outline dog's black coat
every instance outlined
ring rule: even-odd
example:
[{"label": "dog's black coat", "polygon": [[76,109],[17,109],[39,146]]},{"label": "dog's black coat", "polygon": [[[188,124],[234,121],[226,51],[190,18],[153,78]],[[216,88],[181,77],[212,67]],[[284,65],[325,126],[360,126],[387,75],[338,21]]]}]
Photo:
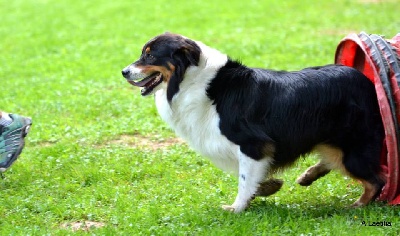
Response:
[{"label": "dog's black coat", "polygon": [[209,85],[207,92],[208,97],[213,100],[220,118],[220,130],[230,140],[240,146],[242,152],[257,160],[263,158],[265,145],[270,143],[275,147],[273,159],[275,168],[282,167],[292,163],[301,155],[309,152],[317,144],[327,144],[341,149],[344,153],[343,162],[346,169],[355,177],[375,182],[382,182],[375,177],[379,170],[379,157],[384,133],[374,86],[361,72],[349,67],[336,65],[308,68],[296,72],[274,71],[270,70],[249,68],[235,61],[229,59],[225,66],[221,68]]}]

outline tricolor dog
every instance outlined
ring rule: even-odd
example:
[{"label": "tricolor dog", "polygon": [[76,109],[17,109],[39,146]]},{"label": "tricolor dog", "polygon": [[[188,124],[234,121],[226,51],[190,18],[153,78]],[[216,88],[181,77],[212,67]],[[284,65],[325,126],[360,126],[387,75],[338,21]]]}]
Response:
[{"label": "tricolor dog", "polygon": [[207,157],[221,169],[235,173],[238,177],[238,193],[232,205],[222,206],[225,210],[240,212],[246,209],[256,196],[267,196],[278,191],[283,182],[272,178],[273,173],[293,163],[302,155],[314,151],[318,153],[321,158],[317,164],[311,167],[298,178],[297,183],[307,186],[333,169],[338,169],[347,175],[360,181],[364,188],[363,194],[352,206],[360,206],[368,204],[379,194],[384,184],[384,180],[380,174],[379,161],[382,148],[384,133],[374,85],[360,72],[352,68],[339,65],[330,65],[308,68],[293,72],[251,68],[204,44],[176,34],[166,33],[152,39],[144,45],[140,58],[122,70],[123,75],[129,83],[142,88],[141,92],[143,96],[154,94],[157,109],[163,120],[196,151]]}]

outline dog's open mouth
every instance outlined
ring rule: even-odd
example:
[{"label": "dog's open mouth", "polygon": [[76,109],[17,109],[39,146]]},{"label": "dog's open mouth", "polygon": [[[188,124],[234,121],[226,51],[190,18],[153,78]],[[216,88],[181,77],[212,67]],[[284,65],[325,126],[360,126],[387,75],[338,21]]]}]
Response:
[{"label": "dog's open mouth", "polygon": [[128,80],[129,83],[133,85],[138,87],[142,87],[141,94],[143,96],[145,96],[151,93],[155,87],[161,83],[162,81],[162,75],[160,72],[156,72],[139,81]]}]

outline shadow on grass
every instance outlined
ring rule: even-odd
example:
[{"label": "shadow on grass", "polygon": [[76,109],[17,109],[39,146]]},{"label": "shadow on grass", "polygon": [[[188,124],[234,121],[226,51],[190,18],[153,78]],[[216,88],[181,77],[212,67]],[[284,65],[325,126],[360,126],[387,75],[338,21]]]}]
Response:
[{"label": "shadow on grass", "polygon": [[400,208],[394,206],[390,206],[383,202],[372,202],[367,206],[354,208],[342,201],[338,201],[336,198],[332,197],[332,203],[326,202],[330,200],[325,198],[324,202],[317,203],[308,201],[306,200],[302,202],[298,201],[289,203],[280,203],[278,204],[270,200],[260,200],[253,202],[247,211],[250,214],[261,214],[267,216],[281,215],[281,217],[285,216],[289,216],[293,218],[308,218],[312,219],[317,218],[329,218],[335,216],[350,216],[363,214],[364,216],[367,211],[378,213],[376,214],[394,212]]}]

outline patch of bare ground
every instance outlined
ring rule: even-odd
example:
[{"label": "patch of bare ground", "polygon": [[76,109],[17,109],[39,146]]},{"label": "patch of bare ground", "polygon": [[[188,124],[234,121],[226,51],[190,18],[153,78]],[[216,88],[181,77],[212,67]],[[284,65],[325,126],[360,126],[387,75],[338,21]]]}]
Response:
[{"label": "patch of bare ground", "polygon": [[41,141],[39,143],[38,141],[35,145],[37,146],[44,147],[49,147],[55,144],[57,142],[55,141]]},{"label": "patch of bare ground", "polygon": [[109,146],[113,146],[115,145],[120,146],[124,146],[140,148],[144,148],[154,150],[164,149],[177,144],[183,144],[184,142],[180,139],[175,137],[167,138],[162,138],[150,137],[139,134],[124,134],[122,135],[121,135],[115,139],[106,142],[105,145]]},{"label": "patch of bare ground", "polygon": [[79,231],[89,231],[98,228],[104,227],[105,225],[105,224],[101,222],[90,221],[86,221],[80,222],[82,221],[79,221],[75,222],[63,223],[61,226],[61,228],[66,229],[68,229],[74,232]]}]

